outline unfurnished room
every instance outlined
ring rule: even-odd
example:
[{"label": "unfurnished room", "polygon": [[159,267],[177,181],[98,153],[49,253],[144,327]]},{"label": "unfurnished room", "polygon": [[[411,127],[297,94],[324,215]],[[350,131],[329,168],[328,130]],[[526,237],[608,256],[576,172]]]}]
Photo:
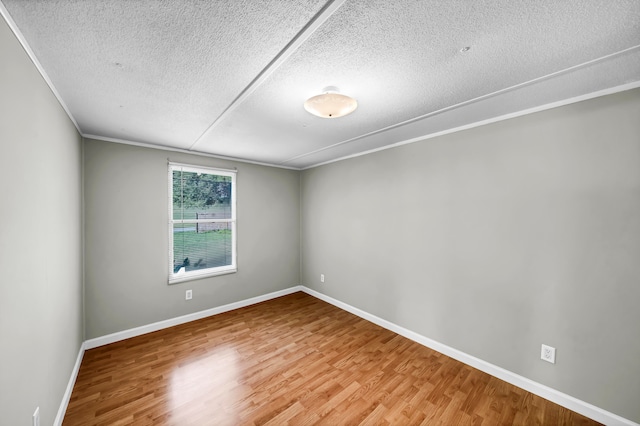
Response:
[{"label": "unfurnished room", "polygon": [[640,425],[640,4],[639,0],[401,1],[323,0],[0,0],[0,292],[0,426],[181,425]]}]

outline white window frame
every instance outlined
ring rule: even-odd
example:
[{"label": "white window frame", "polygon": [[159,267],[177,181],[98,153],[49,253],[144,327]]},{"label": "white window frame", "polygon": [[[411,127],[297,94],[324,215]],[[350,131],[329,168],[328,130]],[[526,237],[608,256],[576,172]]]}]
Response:
[{"label": "white window frame", "polygon": [[[237,249],[236,198],[236,177],[237,171],[225,169],[205,167],[179,163],[169,162],[168,167],[168,211],[169,257],[168,261],[169,267],[169,284],[177,283],[191,280],[237,272]],[[189,223],[195,224],[200,223],[222,223],[231,223],[232,239],[232,260],[231,265],[227,265],[180,273],[174,273],[174,224]],[[173,172],[177,170],[189,172],[210,174],[231,177],[231,218],[227,219],[173,219]]]}]

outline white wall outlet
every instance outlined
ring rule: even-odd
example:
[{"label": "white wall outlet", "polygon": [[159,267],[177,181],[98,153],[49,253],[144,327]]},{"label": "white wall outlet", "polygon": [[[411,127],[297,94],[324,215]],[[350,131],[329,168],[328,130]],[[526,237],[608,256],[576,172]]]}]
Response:
[{"label": "white wall outlet", "polygon": [[541,359],[551,363],[555,364],[555,357],[556,349],[553,347],[546,345],[542,344],[541,349]]},{"label": "white wall outlet", "polygon": [[323,283],[325,282],[325,278],[324,274],[320,274],[320,282]]},{"label": "white wall outlet", "polygon": [[193,296],[192,290],[190,289],[188,290],[186,290],[185,299],[186,300],[191,300]]},{"label": "white wall outlet", "polygon": [[37,407],[34,412],[32,418],[32,426],[40,426],[40,416],[39,407]]}]

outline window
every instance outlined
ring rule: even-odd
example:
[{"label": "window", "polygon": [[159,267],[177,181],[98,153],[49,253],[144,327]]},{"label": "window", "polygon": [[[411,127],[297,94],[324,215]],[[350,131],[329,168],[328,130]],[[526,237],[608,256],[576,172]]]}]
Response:
[{"label": "window", "polygon": [[235,188],[236,172],[232,171],[169,163],[169,257],[170,261],[169,284],[207,276],[236,272],[236,206]]}]

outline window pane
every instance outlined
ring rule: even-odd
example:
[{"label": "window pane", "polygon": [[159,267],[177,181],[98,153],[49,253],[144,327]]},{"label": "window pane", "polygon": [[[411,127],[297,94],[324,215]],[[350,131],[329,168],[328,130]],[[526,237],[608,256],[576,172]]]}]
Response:
[{"label": "window pane", "polygon": [[173,219],[178,220],[182,219],[182,201],[183,187],[181,177],[183,172],[175,170],[172,172],[173,186]]},{"label": "window pane", "polygon": [[173,230],[174,250],[173,269],[174,273],[187,272],[202,269],[232,265],[232,223],[208,223],[206,224],[175,224]]},{"label": "window pane", "polygon": [[190,219],[232,219],[231,209],[232,201],[232,178],[229,176],[173,170],[173,220]]}]

